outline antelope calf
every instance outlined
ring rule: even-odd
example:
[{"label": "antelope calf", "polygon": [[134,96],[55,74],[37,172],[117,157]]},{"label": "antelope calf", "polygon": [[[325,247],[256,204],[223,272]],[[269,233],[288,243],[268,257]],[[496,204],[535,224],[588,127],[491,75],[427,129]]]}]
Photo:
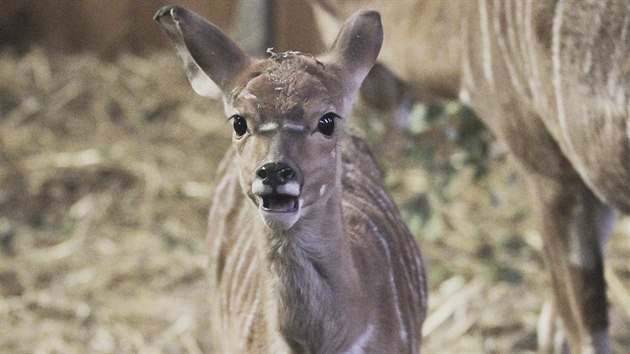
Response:
[{"label": "antelope calf", "polygon": [[288,351],[304,353],[416,353],[420,348],[421,328],[426,312],[426,290],[424,268],[416,244],[383,186],[379,169],[363,141],[344,131],[344,120],[360,85],[374,63],[381,47],[383,33],[379,13],[371,11],[358,11],[346,21],[330,51],[317,58],[295,52],[275,53],[265,60],[248,56],[220,30],[194,13],[179,7],[164,7],[154,16],[164,27],[175,47],[195,91],[205,96],[215,83],[223,94],[226,113],[233,126],[233,143],[220,166],[209,218],[211,329],[211,349],[222,352],[269,352]]},{"label": "antelope calf", "polygon": [[[492,0],[458,1],[432,0],[402,2],[370,1],[339,2],[318,0],[316,8],[326,39],[337,21],[358,6],[379,9],[388,34],[380,59],[389,69],[424,96],[457,97],[468,103],[496,136],[505,143],[522,168],[523,174],[530,185],[552,283],[553,304],[547,314],[557,313],[563,322],[568,345],[572,352],[610,352],[605,282],[603,272],[602,249],[616,216],[616,210],[630,213],[630,1],[624,0],[543,0]],[[554,316],[541,319],[539,330],[540,351],[552,350],[550,321]]]}]

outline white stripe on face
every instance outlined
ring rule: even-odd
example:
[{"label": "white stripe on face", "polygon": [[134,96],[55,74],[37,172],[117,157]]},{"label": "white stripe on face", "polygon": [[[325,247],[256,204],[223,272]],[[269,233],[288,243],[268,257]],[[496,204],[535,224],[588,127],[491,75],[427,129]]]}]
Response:
[{"label": "white stripe on face", "polygon": [[281,126],[276,122],[268,122],[260,125],[258,128],[258,132],[264,133],[271,132],[281,129],[296,132],[303,132],[307,130],[305,125],[287,122],[283,122]]},{"label": "white stripe on face", "polygon": [[297,132],[303,132],[306,130],[306,126],[302,125],[303,124],[298,124],[287,122],[285,122],[282,127],[283,129],[290,130]]},{"label": "white stripe on face", "polygon": [[269,132],[277,130],[279,126],[276,122],[269,122],[263,124],[258,127],[258,131],[263,133],[265,132]]}]

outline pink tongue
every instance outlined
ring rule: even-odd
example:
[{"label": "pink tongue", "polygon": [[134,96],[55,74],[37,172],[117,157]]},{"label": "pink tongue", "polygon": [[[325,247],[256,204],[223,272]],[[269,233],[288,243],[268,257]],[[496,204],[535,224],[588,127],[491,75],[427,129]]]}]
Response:
[{"label": "pink tongue", "polygon": [[280,195],[275,195],[273,196],[269,196],[263,199],[263,207],[271,211],[280,212],[285,212],[294,211],[297,201],[295,197]]}]

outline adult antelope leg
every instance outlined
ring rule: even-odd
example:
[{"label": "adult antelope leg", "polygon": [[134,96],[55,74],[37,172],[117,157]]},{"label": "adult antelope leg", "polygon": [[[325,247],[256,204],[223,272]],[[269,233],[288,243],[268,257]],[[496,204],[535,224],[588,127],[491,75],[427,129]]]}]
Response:
[{"label": "adult antelope leg", "polygon": [[[609,342],[607,304],[602,255],[603,246],[610,232],[616,215],[615,211],[599,201],[577,175],[571,179],[556,179],[533,174],[528,174],[530,184],[534,193],[534,198],[539,216],[539,226],[544,244],[544,252],[551,274],[553,296],[552,301],[555,313],[560,316],[564,324],[567,343],[572,352],[577,353],[589,352],[602,353],[610,353]],[[540,343],[540,352],[552,350],[553,343]],[[549,341],[554,339],[552,333],[539,333],[539,338]]]}]

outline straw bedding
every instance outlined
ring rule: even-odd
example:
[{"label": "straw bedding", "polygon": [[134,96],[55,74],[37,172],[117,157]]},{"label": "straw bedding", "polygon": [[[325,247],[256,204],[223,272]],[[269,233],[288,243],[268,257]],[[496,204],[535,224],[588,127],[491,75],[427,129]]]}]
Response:
[{"label": "straw bedding", "polygon": [[[208,299],[204,272],[206,216],[214,180],[214,171],[230,139],[231,130],[219,102],[196,97],[185,80],[179,63],[171,52],[141,57],[126,54],[111,62],[89,55],[49,54],[35,48],[21,56],[4,51],[0,56],[0,353],[97,353],[126,352],[199,353],[207,349],[204,332]],[[425,352],[447,351],[522,352],[534,351],[537,315],[550,288],[540,250],[541,244],[531,220],[523,184],[502,151],[484,131],[474,136],[493,148],[482,161],[469,158],[471,153],[448,137],[461,128],[454,109],[440,111],[438,123],[417,130],[415,134],[395,132],[380,114],[359,107],[353,121],[363,132],[385,169],[387,183],[419,242],[429,269],[430,313],[425,325]],[[630,218],[620,221],[606,251],[615,352],[623,352],[630,348]],[[480,164],[488,169],[480,174]]]}]

